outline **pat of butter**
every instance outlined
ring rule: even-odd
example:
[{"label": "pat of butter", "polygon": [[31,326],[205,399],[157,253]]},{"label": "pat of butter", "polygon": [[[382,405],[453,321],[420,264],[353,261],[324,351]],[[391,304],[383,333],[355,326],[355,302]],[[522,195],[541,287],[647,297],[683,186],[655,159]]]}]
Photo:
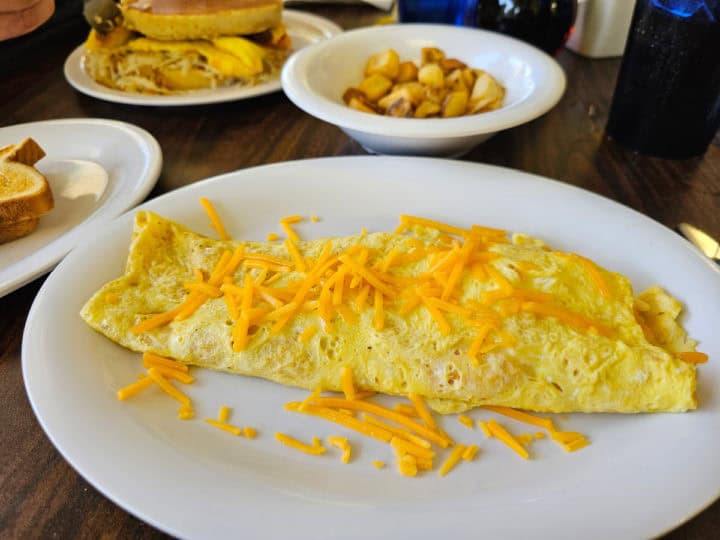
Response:
[{"label": "pat of butter", "polygon": [[100,165],[94,162],[85,160],[63,160],[52,162],[43,167],[43,173],[47,176],[53,187],[54,197],[73,200],[88,196],[97,201],[103,194],[108,184],[109,177],[107,171]]}]

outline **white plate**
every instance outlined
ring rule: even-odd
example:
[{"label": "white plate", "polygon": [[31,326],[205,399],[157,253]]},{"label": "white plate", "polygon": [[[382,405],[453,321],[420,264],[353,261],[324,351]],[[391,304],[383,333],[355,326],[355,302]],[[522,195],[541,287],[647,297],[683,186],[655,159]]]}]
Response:
[{"label": "white plate", "polygon": [[[33,137],[47,153],[35,166],[46,176],[53,192],[56,207],[41,219],[38,228],[30,235],[6,244],[0,244],[0,297],[18,288],[46,272],[73,248],[99,232],[104,225],[144,199],[154,186],[162,167],[161,149],[154,137],[141,128],[119,121],[94,119],[65,119],[22,124],[0,128],[0,147],[18,142],[27,137]],[[85,163],[85,167],[91,167],[107,174],[106,178],[71,175],[79,167],[78,159]]]},{"label": "white plate", "polygon": [[[109,88],[98,83],[87,74],[83,66],[83,46],[81,45],[70,54],[65,63],[64,70],[66,79],[76,90],[93,97],[112,102],[136,105],[167,106],[198,105],[239,100],[274,92],[281,89],[280,77],[251,87],[233,86],[215,89],[201,90],[173,95],[149,95],[126,92]],[[292,40],[292,49],[296,50],[329,38],[342,32],[341,28],[330,20],[311,14],[285,9],[283,13],[283,21]]]},{"label": "white plate", "polygon": [[[570,415],[561,425],[588,434],[593,444],[579,452],[567,455],[551,441],[535,442],[535,460],[525,461],[500,444],[460,425],[452,416],[443,421],[445,429],[462,442],[477,442],[483,450],[475,463],[463,463],[444,479],[433,473],[412,480],[397,474],[388,446],[350,434],[356,453],[352,465],[341,465],[337,451],[321,457],[303,455],[277,444],[272,433],[280,430],[302,438],[343,433],[343,429],[316,419],[283,411],[282,405],[308,393],[257,379],[198,370],[196,384],[187,388],[198,407],[196,421],[177,421],[175,403],[154,391],[125,402],[117,402],[113,391],[133,380],[140,369],[139,355],[124,350],[88,328],[76,313],[101,284],[122,274],[134,218],[130,212],[105,229],[94,241],[73,251],[47,279],[30,312],[23,340],[23,372],[31,403],[44,429],[65,458],[89,481],[119,505],[168,533],[187,538],[436,538],[441,537],[636,538],[653,536],[679,524],[719,496],[720,398],[720,333],[720,273],[679,236],[635,211],[575,187],[518,172],[479,164],[415,158],[345,157],[284,163],[234,172],[169,193],[142,206],[214,236],[197,198],[205,196],[214,201],[228,229],[237,237],[262,240],[285,214],[320,215],[321,223],[303,222],[298,228],[304,238],[392,229],[400,213],[418,214],[462,225],[481,223],[534,233],[561,249],[580,251],[631,277],[638,288],[660,282],[690,306],[684,323],[712,360],[700,368],[699,411],[686,414],[631,415]],[[260,435],[255,441],[233,437],[202,422],[224,404],[234,407],[236,424],[256,426]],[[379,458],[389,465],[378,471],[370,463]],[[507,420],[517,433],[529,429]],[[489,416],[475,411],[475,419]]]}]

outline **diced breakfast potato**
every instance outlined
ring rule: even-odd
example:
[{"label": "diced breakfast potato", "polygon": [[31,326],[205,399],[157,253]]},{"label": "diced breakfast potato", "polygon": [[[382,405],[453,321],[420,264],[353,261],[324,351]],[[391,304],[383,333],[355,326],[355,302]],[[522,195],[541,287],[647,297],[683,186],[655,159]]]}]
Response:
[{"label": "diced breakfast potato", "polygon": [[444,85],[444,73],[438,64],[434,63],[427,63],[418,71],[418,81],[423,84],[432,88],[442,88]]},{"label": "diced breakfast potato", "polygon": [[468,90],[468,85],[467,85],[461,69],[456,69],[445,76],[445,86],[453,90]]},{"label": "diced breakfast potato", "polygon": [[420,83],[416,81],[411,82],[405,82],[396,84],[393,88],[393,92],[397,90],[403,89],[407,91],[414,106],[416,106],[425,99],[425,87]]},{"label": "diced breakfast potato", "polygon": [[342,99],[347,104],[354,98],[358,99],[362,101],[366,100],[367,98],[365,94],[362,90],[353,87],[349,87],[343,94]]},{"label": "diced breakfast potato", "polygon": [[466,68],[462,70],[462,74],[467,88],[472,88],[475,82],[476,76],[472,69]]},{"label": "diced breakfast potato", "polygon": [[443,58],[438,62],[440,66],[444,73],[448,73],[454,70],[459,69],[464,69],[468,65],[456,59],[452,58],[448,59],[449,58]]},{"label": "diced breakfast potato", "polygon": [[463,90],[458,91],[454,91],[447,94],[442,106],[442,116],[446,118],[460,116],[465,113],[468,101],[468,92]]},{"label": "diced breakfast potato", "polygon": [[365,75],[381,74],[391,79],[396,79],[399,71],[400,61],[398,53],[394,49],[389,49],[386,51],[378,53],[370,57],[365,69]]},{"label": "diced breakfast potato", "polygon": [[387,115],[397,117],[409,117],[413,116],[413,109],[412,105],[410,101],[404,98],[400,98],[388,106],[385,112]]},{"label": "diced breakfast potato", "polygon": [[429,101],[424,101],[419,104],[415,111],[414,116],[417,118],[424,118],[436,115],[440,112],[441,108],[439,104]]},{"label": "diced breakfast potato", "polygon": [[397,82],[408,82],[417,80],[418,68],[414,62],[410,61],[406,61],[399,64],[398,74],[396,78]]},{"label": "diced breakfast potato", "polygon": [[433,47],[426,47],[421,49],[421,58],[423,66],[429,63],[437,63],[446,57],[443,51],[437,48]]},{"label": "diced breakfast potato", "polygon": [[349,107],[363,112],[375,114],[377,112],[359,99],[353,97],[349,100],[348,105]]},{"label": "diced breakfast potato", "polygon": [[442,50],[434,47],[426,47],[421,50],[421,62],[420,67],[413,61],[401,61],[397,51],[390,49],[371,55],[365,67],[365,77],[357,87],[348,87],[342,95],[343,101],[350,107],[359,111],[390,116],[423,118],[440,117],[446,118],[495,110],[503,105],[505,91],[501,84],[488,73],[480,69],[473,68],[456,58],[447,58]]},{"label": "diced breakfast potato", "polygon": [[399,100],[404,100],[408,102],[412,105],[413,100],[410,91],[406,88],[399,88],[401,89],[396,89],[386,95],[377,102],[377,105],[381,108],[386,110],[389,109],[392,104]]},{"label": "diced breakfast potato", "polygon": [[471,108],[474,111],[478,111],[485,107],[497,99],[499,95],[499,86],[491,76],[485,72],[480,72],[475,82],[469,99]]},{"label": "diced breakfast potato", "polygon": [[391,79],[379,73],[375,73],[368,76],[360,83],[359,88],[367,97],[373,103],[386,94],[391,89],[393,84]]},{"label": "diced breakfast potato", "polygon": [[448,90],[443,87],[441,88],[437,88],[425,87],[425,99],[431,102],[439,104],[443,102]]}]

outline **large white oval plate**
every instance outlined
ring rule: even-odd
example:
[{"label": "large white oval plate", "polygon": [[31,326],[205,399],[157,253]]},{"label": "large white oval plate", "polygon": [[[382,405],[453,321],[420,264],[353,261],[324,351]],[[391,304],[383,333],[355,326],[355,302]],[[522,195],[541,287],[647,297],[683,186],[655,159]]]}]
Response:
[{"label": "large white oval plate", "polygon": [[[655,536],[689,518],[718,497],[720,482],[720,398],[720,332],[720,273],[679,236],[641,214],[603,198],[565,184],[511,170],[470,163],[416,158],[343,157],[282,163],[235,172],[192,185],[150,201],[143,206],[210,236],[214,234],[197,199],[203,195],[214,201],[229,231],[238,238],[263,240],[269,231],[279,231],[277,219],[287,214],[320,215],[320,223],[304,222],[297,227],[304,238],[394,229],[399,213],[417,214],[462,225],[481,223],[539,235],[559,249],[579,251],[631,277],[638,289],[659,282],[689,306],[684,323],[712,360],[700,368],[698,411],[686,414],[628,415],[569,415],[560,425],[589,435],[592,445],[569,455],[549,440],[534,442],[534,460],[524,461],[502,445],[460,425],[453,417],[444,418],[444,428],[460,442],[480,444],[482,451],[475,463],[464,463],[443,479],[432,473],[411,480],[396,473],[388,446],[350,434],[355,454],[351,465],[341,465],[337,451],[321,457],[302,455],[277,443],[272,434],[280,430],[303,439],[342,433],[341,428],[284,411],[283,404],[308,393],[256,379],[198,370],[196,383],[187,389],[197,405],[197,420],[176,420],[176,403],[158,392],[148,392],[126,402],[116,401],[114,390],[136,379],[141,360],[88,328],[76,314],[98,286],[122,274],[134,216],[128,212],[90,242],[72,252],[47,279],[29,314],[23,340],[23,370],[30,401],[46,433],[66,459],[97,488],[122,507],[166,532],[185,538],[430,538],[447,537],[635,538]],[[259,439],[236,438],[203,423],[224,404],[234,407],[234,424],[256,426]],[[370,463],[379,458],[390,465],[378,471]],[[529,429],[507,420],[516,434]],[[488,412],[474,411],[473,418],[488,418]]]},{"label": "large white oval plate", "polygon": [[[38,227],[32,234],[12,242],[0,245],[0,297],[18,288],[46,272],[74,247],[101,231],[104,225],[144,199],[156,183],[162,167],[161,149],[154,137],[141,128],[120,121],[95,119],[63,119],[22,124],[0,128],[0,147],[16,143],[27,137],[33,137],[46,152],[46,157],[36,164],[37,169],[46,176],[53,192],[55,208],[40,220]],[[108,174],[106,178],[74,174],[80,166],[99,170],[98,165]]]},{"label": "large white oval plate", "polygon": [[[281,89],[280,77],[251,87],[233,86],[214,89],[202,90],[173,95],[154,95],[125,92],[109,88],[98,83],[89,76],[83,66],[84,47],[80,44],[67,58],[64,67],[64,73],[67,81],[78,91],[90,96],[107,101],[135,105],[166,106],[189,106],[234,101],[275,92]],[[297,11],[285,9],[283,13],[283,21],[292,40],[292,49],[297,50],[329,38],[342,32],[341,28],[331,21],[322,17]]]}]

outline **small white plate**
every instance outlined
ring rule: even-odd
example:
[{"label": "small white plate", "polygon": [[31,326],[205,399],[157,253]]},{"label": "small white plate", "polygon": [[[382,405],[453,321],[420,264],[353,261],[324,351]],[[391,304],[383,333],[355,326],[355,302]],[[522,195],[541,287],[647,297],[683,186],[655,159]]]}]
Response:
[{"label": "small white plate", "polygon": [[[613,539],[653,537],[679,524],[717,498],[720,491],[720,394],[720,301],[720,273],[681,237],[637,212],[575,187],[515,171],[472,163],[441,160],[363,156],[299,161],[242,170],[182,188],[155,199],[142,206],[216,238],[198,199],[204,195],[214,202],[229,232],[238,238],[263,240],[269,231],[280,232],[277,219],[287,214],[320,215],[320,223],[304,222],[297,226],[302,238],[313,238],[395,229],[400,213],[421,215],[463,226],[478,223],[537,234],[559,249],[581,252],[630,277],[639,289],[659,282],[689,306],[683,322],[711,360],[699,368],[699,410],[685,414],[623,415],[569,415],[555,419],[565,428],[589,435],[592,445],[570,455],[548,440],[533,443],[534,460],[524,461],[500,443],[461,425],[453,415],[439,421],[458,442],[479,444],[482,452],[474,463],[462,463],[444,479],[432,472],[413,479],[398,475],[389,446],[351,433],[353,461],[345,466],[334,448],[322,457],[304,455],[280,445],[272,436],[278,430],[303,439],[343,434],[344,428],[283,410],[283,403],[305,398],[307,392],[258,379],[197,369],[195,384],[186,388],[196,405],[196,420],[178,421],[176,403],[154,390],[124,402],[116,401],[115,390],[133,381],[141,368],[140,355],[121,348],[88,327],[77,315],[83,304],[104,283],[123,274],[134,214],[124,215],[83,246],[73,251],[46,280],[29,314],[23,338],[23,372],[30,401],[46,433],[66,459],[91,483],[122,507],[164,531],[183,538],[349,539],[388,538],[504,538]],[[202,419],[215,416],[221,404],[235,408],[232,423],[257,427],[257,440],[234,437],[205,424]],[[534,430],[511,420],[505,421],[515,434]],[[389,465],[378,471],[371,463],[378,458]],[[479,409],[469,414],[477,419],[491,416]]]},{"label": "small white plate", "polygon": [[20,287],[49,270],[74,247],[100,232],[104,225],[144,199],[154,186],[161,171],[162,161],[161,149],[154,137],[144,130],[129,124],[112,120],[92,119],[65,119],[22,124],[0,128],[0,147],[18,142],[27,137],[33,137],[46,152],[46,156],[34,166],[46,176],[53,192],[55,208],[41,219],[37,229],[28,236],[0,245],[0,297]]},{"label": "small white plate", "polygon": [[[83,66],[84,51],[82,44],[70,54],[65,63],[64,70],[66,79],[76,90],[93,97],[112,102],[136,105],[165,106],[183,106],[208,104],[239,100],[275,92],[281,89],[280,77],[251,87],[233,86],[214,89],[200,90],[174,95],[151,95],[126,92],[109,88],[98,83],[89,76]],[[292,49],[296,51],[310,45],[329,38],[342,32],[341,28],[330,20],[311,14],[285,9],[283,13],[283,21],[292,40]]]}]

